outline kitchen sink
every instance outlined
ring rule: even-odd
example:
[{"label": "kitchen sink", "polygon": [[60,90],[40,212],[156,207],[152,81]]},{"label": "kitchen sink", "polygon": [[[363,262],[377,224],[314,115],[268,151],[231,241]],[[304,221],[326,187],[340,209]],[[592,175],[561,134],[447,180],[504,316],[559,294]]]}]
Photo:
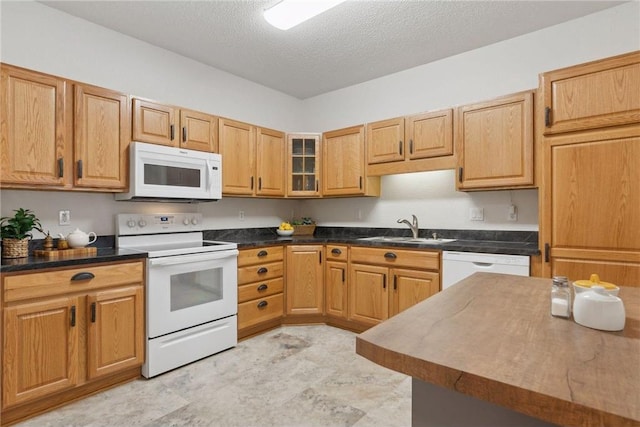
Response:
[{"label": "kitchen sink", "polygon": [[359,240],[377,242],[392,242],[401,243],[424,244],[441,244],[456,241],[456,239],[446,239],[420,238],[406,237],[394,236],[376,236],[372,237],[369,237],[357,239]]}]

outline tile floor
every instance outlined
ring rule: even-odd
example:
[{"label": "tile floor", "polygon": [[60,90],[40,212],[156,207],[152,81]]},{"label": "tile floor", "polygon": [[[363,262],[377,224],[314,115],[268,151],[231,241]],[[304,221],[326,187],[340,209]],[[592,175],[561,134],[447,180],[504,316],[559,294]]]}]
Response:
[{"label": "tile floor", "polygon": [[142,379],[114,388],[18,424],[22,427],[65,426],[262,426],[385,426],[411,426],[411,378],[379,366],[355,354],[355,333],[323,325],[283,327],[241,342],[234,348],[148,380]]}]

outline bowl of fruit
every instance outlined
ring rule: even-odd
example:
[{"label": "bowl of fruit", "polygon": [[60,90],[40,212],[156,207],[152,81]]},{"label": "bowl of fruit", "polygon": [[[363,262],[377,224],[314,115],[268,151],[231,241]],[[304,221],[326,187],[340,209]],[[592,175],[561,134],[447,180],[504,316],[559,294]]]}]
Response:
[{"label": "bowl of fruit", "polygon": [[292,225],[288,222],[282,222],[279,227],[276,231],[279,236],[285,237],[292,236],[294,232],[294,229]]}]

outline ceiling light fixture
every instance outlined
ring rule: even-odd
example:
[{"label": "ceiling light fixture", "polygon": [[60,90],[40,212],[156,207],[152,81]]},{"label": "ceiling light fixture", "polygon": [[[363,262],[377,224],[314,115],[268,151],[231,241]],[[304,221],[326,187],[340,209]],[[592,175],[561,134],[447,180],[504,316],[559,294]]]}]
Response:
[{"label": "ceiling light fixture", "polygon": [[275,27],[283,30],[287,30],[313,17],[322,13],[331,8],[345,1],[346,0],[283,0],[272,7],[264,11],[264,16],[267,22]]}]

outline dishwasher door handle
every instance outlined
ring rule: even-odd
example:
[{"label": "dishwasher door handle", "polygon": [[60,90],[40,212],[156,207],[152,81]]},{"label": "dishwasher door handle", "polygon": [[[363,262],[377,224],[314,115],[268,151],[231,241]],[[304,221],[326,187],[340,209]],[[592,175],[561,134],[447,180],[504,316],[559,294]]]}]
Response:
[{"label": "dishwasher door handle", "polygon": [[483,268],[489,268],[494,266],[494,264],[492,263],[477,262],[473,262],[474,265]]}]

